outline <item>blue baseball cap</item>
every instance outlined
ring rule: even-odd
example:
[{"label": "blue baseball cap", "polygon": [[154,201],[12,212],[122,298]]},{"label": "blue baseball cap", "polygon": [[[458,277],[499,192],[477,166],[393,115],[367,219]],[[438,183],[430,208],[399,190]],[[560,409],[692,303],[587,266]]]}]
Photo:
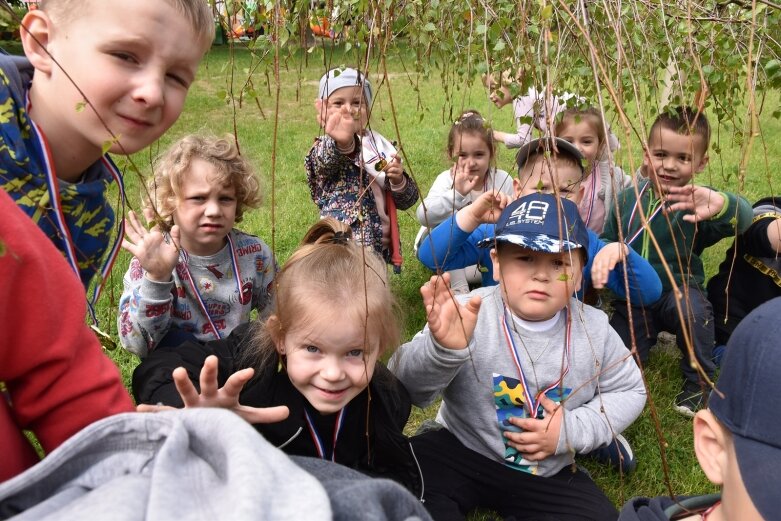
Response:
[{"label": "blue baseball cap", "polygon": [[559,198],[552,194],[535,193],[517,199],[504,209],[495,226],[495,237],[484,239],[478,243],[478,247],[492,247],[497,242],[506,242],[536,251],[552,253],[558,253],[583,248],[584,262],[588,261],[588,251],[589,237],[588,232],[579,214],[577,206],[570,200]]},{"label": "blue baseball cap", "polygon": [[332,93],[341,88],[347,87],[362,86],[367,106],[371,107],[373,96],[370,82],[364,75],[355,69],[351,68],[335,68],[327,72],[320,80],[318,98],[321,99],[327,99]]},{"label": "blue baseball cap", "polygon": [[709,409],[732,433],[737,460],[745,487],[759,513],[766,519],[773,519],[781,510],[781,495],[776,481],[781,463],[781,414],[771,402],[781,396],[781,296],[762,304],[746,316],[736,327],[727,344],[719,378],[709,398]]}]

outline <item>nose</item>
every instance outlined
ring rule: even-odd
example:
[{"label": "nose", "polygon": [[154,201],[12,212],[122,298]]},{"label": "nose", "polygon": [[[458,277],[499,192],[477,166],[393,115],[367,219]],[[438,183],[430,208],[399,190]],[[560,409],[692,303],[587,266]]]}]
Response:
[{"label": "nose", "polygon": [[533,266],[533,280],[540,281],[544,282],[550,280],[550,267],[549,263],[538,259]]},{"label": "nose", "polygon": [[674,170],[675,166],[675,160],[672,156],[668,156],[663,159],[662,164],[664,170],[670,171]]},{"label": "nose", "polygon": [[325,380],[333,382],[340,381],[343,377],[344,373],[340,361],[337,357],[332,357],[328,356],[323,360],[320,372],[321,377]]},{"label": "nose", "polygon": [[214,199],[210,199],[206,201],[205,210],[205,214],[210,217],[216,217],[220,216],[222,212],[222,208],[218,200]]},{"label": "nose", "polygon": [[138,77],[136,86],[132,93],[132,96],[134,100],[149,107],[158,107],[163,105],[164,101],[164,93],[165,75],[155,71],[148,70],[143,74]]}]

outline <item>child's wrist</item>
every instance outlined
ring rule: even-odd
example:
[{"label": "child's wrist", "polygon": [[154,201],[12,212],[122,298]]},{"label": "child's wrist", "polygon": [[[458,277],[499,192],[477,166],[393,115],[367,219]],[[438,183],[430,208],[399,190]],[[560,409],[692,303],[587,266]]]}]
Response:
[{"label": "child's wrist", "polygon": [[718,212],[709,219],[713,220],[717,220],[724,216],[728,210],[729,204],[729,199],[725,193],[720,191],[718,191],[715,193],[722,197],[723,201],[723,205],[719,212]]}]

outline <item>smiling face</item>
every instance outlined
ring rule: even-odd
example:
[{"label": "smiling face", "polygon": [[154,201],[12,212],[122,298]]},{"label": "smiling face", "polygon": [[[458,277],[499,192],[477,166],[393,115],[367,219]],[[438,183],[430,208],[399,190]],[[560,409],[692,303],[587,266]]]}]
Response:
[{"label": "smiling face", "polygon": [[576,205],[580,202],[584,194],[585,189],[582,185],[581,181],[583,174],[580,168],[568,162],[555,160],[547,161],[541,154],[537,159],[531,160],[524,165],[517,179],[513,181],[515,199],[535,193],[555,193],[556,188],[560,197],[572,200]]},{"label": "smiling face", "polygon": [[484,84],[489,92],[489,99],[497,108],[501,108],[512,103],[513,99],[509,89],[506,85],[501,85],[488,75],[484,79]]},{"label": "smiling face", "polygon": [[318,111],[318,122],[324,127],[330,113],[342,110],[343,107],[347,107],[354,119],[354,128],[353,133],[360,134],[368,123],[369,113],[367,102],[363,93],[363,88],[359,85],[348,87],[343,87],[336,90],[330,94],[326,100],[318,100],[316,107]]},{"label": "smiling face", "polygon": [[[100,120],[104,121],[128,153],[138,151],[160,137],[176,120],[181,112],[188,89],[195,77],[198,65],[208,45],[187,20],[168,2],[160,0],[103,0],[89,2],[83,13],[59,22],[43,12],[31,11],[25,19],[62,69],[27,37],[24,48],[36,69],[31,91],[32,117],[42,128],[52,142],[65,142],[73,153],[100,157],[102,146],[112,138]],[[85,96],[100,116],[83,104]],[[80,94],[65,73],[69,75],[85,95]],[[110,149],[113,153],[122,151],[115,143]]]},{"label": "smiling face", "polygon": [[588,165],[593,165],[600,153],[601,145],[598,132],[594,127],[593,121],[582,116],[579,120],[572,120],[561,133],[558,137],[562,138],[576,146],[583,155],[586,160]]},{"label": "smiling face", "polygon": [[323,414],[335,413],[343,408],[366,388],[372,377],[380,350],[378,345],[368,344],[363,320],[356,320],[355,314],[345,313],[341,310],[328,312],[329,307],[322,307],[325,311],[316,315],[304,314],[309,320],[300,320],[276,343],[278,352],[286,357],[286,369],[292,384],[316,410]]},{"label": "smiling face", "polygon": [[226,244],[226,237],[235,224],[237,204],[234,187],[215,183],[216,171],[214,165],[202,159],[193,158],[177,195],[177,204],[173,214],[173,220],[179,227],[181,235],[181,246],[189,253],[200,256],[208,256],[219,252]]},{"label": "smiling face", "polygon": [[582,277],[582,254],[578,251],[555,253],[538,252],[509,243],[499,244],[499,251],[491,250],[491,257],[493,264],[494,278],[501,286],[502,294],[506,305],[516,316],[529,321],[543,321],[551,318],[559,311],[565,308],[574,292],[580,289]]},{"label": "smiling face", "polygon": [[704,169],[708,161],[705,144],[702,137],[698,135],[680,134],[673,130],[658,125],[652,128],[648,143],[649,155],[644,158],[643,165],[645,174],[652,182],[654,186],[660,185],[663,191],[666,186],[684,186],[690,183],[694,175]]}]

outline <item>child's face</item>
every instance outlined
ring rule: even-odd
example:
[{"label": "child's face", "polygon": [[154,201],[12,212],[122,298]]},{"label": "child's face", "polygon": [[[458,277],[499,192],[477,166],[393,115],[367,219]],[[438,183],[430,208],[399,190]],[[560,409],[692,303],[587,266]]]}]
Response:
[{"label": "child's face", "polygon": [[578,122],[572,121],[566,128],[559,137],[575,145],[585,158],[589,165],[593,165],[599,154],[600,150],[600,146],[598,134],[591,123],[582,118]]},{"label": "child's face", "polygon": [[516,199],[528,195],[536,193],[555,193],[554,186],[558,189],[559,196],[571,200],[576,204],[580,203],[584,193],[584,189],[581,183],[583,174],[580,168],[560,162],[549,161],[539,158],[531,166],[527,163],[522,169],[518,178],[513,181]]},{"label": "child's face", "polygon": [[495,281],[500,283],[506,305],[520,318],[531,321],[540,321],[550,319],[560,310],[565,308],[574,292],[580,289],[582,274],[582,257],[579,251],[552,253],[539,252],[512,244],[506,243],[499,246],[499,252],[491,251]]},{"label": "child's face", "polygon": [[489,92],[489,99],[497,108],[501,108],[513,102],[513,98],[508,87],[504,85],[501,85],[492,78],[486,75],[484,83]]},{"label": "child's face", "polygon": [[645,174],[655,186],[657,181],[664,191],[665,186],[684,186],[690,183],[694,175],[703,170],[707,163],[706,147],[701,136],[695,135],[680,134],[670,129],[658,127],[652,130],[648,145],[650,155],[645,157],[643,163]]},{"label": "child's face", "polygon": [[181,247],[191,254],[202,256],[212,255],[220,251],[225,245],[227,241],[226,237],[235,224],[237,201],[234,187],[221,185],[215,182],[216,172],[215,167],[210,163],[201,159],[193,159],[184,179],[173,215],[174,223],[179,226],[181,237]]},{"label": "child's face", "polygon": [[[180,114],[190,85],[194,80],[199,63],[206,49],[201,37],[184,17],[165,0],[103,0],[90,2],[88,10],[60,24],[43,13],[31,12],[26,19],[32,23],[31,30],[46,27],[47,49],[75,82],[128,153],[136,152],[159,138],[176,120]],[[44,128],[50,140],[65,141],[72,150],[96,152],[99,157],[103,145],[112,138],[90,107],[78,108],[85,100],[58,66],[42,51],[36,55],[25,43],[25,50],[36,68],[32,89],[36,93],[31,116]],[[109,150],[119,153],[121,148],[115,144]]]},{"label": "child's face", "polygon": [[336,90],[325,100],[318,100],[316,106],[318,113],[318,120],[320,125],[324,127],[330,114],[342,110],[346,108],[354,118],[354,129],[353,133],[360,134],[368,123],[369,112],[367,103],[361,86],[357,85],[350,87],[343,87]]},{"label": "child's face", "polygon": [[287,372],[292,384],[316,410],[323,414],[335,413],[343,408],[366,388],[372,377],[379,352],[378,345],[365,346],[367,341],[363,321],[342,312],[324,312],[303,324],[299,323],[284,335],[283,339],[277,343],[277,350],[286,357]]},{"label": "child's face", "polygon": [[484,178],[489,168],[491,159],[491,150],[484,140],[478,134],[465,132],[456,138],[454,156],[459,170],[472,177]]}]

